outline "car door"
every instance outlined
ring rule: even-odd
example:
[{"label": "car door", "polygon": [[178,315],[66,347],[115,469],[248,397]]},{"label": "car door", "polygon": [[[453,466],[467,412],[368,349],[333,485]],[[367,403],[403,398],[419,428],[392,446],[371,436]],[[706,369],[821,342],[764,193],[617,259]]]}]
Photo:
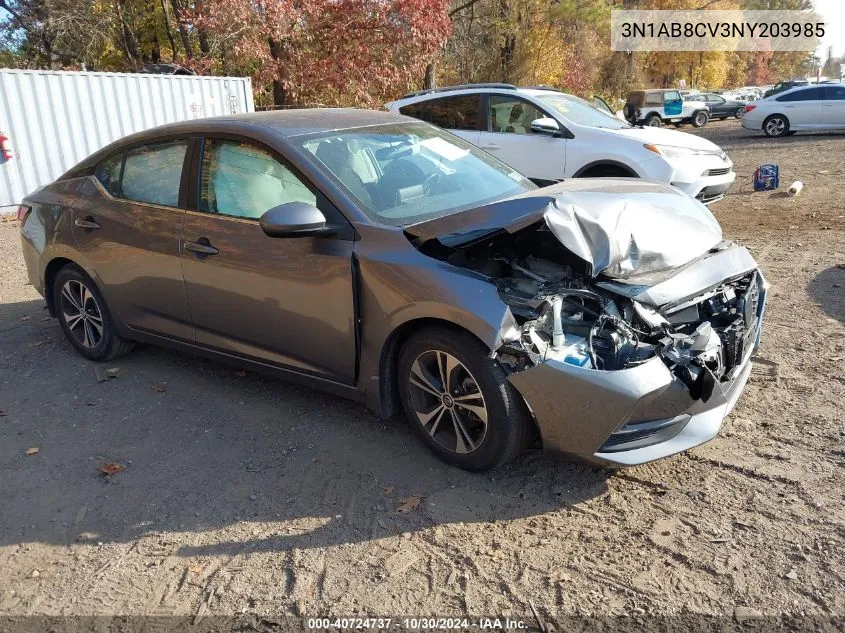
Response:
[{"label": "car door", "polygon": [[[297,170],[272,149],[244,138],[206,138],[195,166],[197,191],[183,222],[181,259],[190,309],[196,331],[196,342],[204,347],[348,384],[354,381],[356,340],[352,258],[355,232],[344,217]],[[329,230],[317,236],[293,238],[271,238],[263,232],[258,219],[273,206],[298,201],[316,205],[326,217]]]},{"label": "car door", "polygon": [[820,122],[822,117],[822,104],[824,100],[824,87],[819,87],[804,88],[785,93],[776,99],[790,123],[791,128],[811,128],[824,127]]},{"label": "car door", "polygon": [[822,104],[822,123],[827,127],[841,129],[845,128],[845,85],[830,85],[824,87],[824,100]]},{"label": "car door", "polygon": [[481,93],[472,93],[436,98],[403,106],[398,110],[401,114],[419,119],[445,129],[478,147],[482,119],[481,112]]},{"label": "car door", "polygon": [[189,313],[179,256],[179,237],[185,210],[186,191],[183,182],[183,173],[190,157],[191,139],[179,138],[140,144],[107,157],[95,169],[96,192],[89,196],[79,196],[73,204],[73,235],[78,249],[104,289],[110,309],[132,329],[193,342],[194,332]]},{"label": "car door", "polygon": [[495,156],[529,178],[542,184],[563,179],[566,160],[566,139],[548,134],[539,134],[531,131],[531,121],[542,118],[553,118],[534,104],[516,96],[496,94],[489,94],[485,99],[486,125],[479,135],[479,147]]},{"label": "car door", "polygon": [[727,104],[727,102],[723,97],[716,95],[707,95],[706,100],[711,112],[711,116],[718,117],[725,117],[733,114],[733,108]]}]

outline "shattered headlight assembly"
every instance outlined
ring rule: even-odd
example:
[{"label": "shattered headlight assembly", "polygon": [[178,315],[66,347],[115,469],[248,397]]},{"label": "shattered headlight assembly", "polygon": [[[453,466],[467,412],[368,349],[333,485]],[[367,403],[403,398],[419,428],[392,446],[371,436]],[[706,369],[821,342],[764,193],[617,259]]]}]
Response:
[{"label": "shattered headlight assembly", "polygon": [[644,148],[654,153],[671,160],[678,160],[694,156],[718,156],[724,163],[729,161],[727,154],[721,150],[708,150],[674,146],[651,144],[644,144]]}]

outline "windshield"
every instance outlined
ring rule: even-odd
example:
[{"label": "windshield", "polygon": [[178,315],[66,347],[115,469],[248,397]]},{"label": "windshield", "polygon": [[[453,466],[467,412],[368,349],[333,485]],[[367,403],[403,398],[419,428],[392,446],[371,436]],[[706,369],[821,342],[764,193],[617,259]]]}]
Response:
[{"label": "windshield", "polygon": [[452,134],[425,123],[410,122],[332,132],[309,137],[301,142],[304,151],[353,197],[366,215],[377,222],[398,226],[406,226],[483,205],[535,189],[535,185],[508,166]]},{"label": "windshield", "polygon": [[567,94],[551,92],[537,96],[541,101],[575,124],[591,127],[610,129],[619,129],[631,127],[630,125],[620,120],[614,116],[596,107],[584,99]]}]

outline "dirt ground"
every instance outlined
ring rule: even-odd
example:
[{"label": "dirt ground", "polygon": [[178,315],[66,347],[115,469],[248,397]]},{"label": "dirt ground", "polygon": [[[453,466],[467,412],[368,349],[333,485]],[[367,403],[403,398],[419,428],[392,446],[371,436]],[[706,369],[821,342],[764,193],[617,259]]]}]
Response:
[{"label": "dirt ground", "polygon": [[[74,352],[26,279],[15,223],[0,222],[0,592],[0,615],[245,615],[266,626],[294,616],[509,615],[536,627],[532,604],[548,629],[566,630],[565,616],[714,614],[738,619],[755,615],[845,616],[845,373],[845,134],[803,134],[780,140],[751,136],[730,120],[697,131],[721,145],[734,160],[740,178],[728,197],[712,206],[728,236],[746,244],[757,257],[772,286],[763,340],[750,384],[717,440],[690,452],[646,466],[617,471],[595,469],[530,452],[511,465],[488,474],[469,474],[446,466],[422,448],[403,424],[378,420],[358,404],[162,349],[141,347],[115,363],[120,377],[98,383],[93,366]],[[779,163],[783,188],[797,178],[806,184],[800,197],[750,192],[751,175],[757,164]],[[123,472],[106,477],[97,472],[105,461],[125,465]]]}]

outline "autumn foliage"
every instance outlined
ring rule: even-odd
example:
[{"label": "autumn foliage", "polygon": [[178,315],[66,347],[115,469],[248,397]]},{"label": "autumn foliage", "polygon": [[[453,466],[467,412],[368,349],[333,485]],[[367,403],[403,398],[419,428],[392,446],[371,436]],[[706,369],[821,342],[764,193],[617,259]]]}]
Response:
[{"label": "autumn foliage", "polygon": [[[240,64],[253,68],[256,83],[273,85],[273,101],[277,104],[314,104],[380,106],[400,91],[412,88],[423,74],[427,64],[441,48],[450,32],[445,0],[206,0],[196,5],[189,18],[194,27],[207,33],[214,42],[233,42],[232,52]],[[208,60],[199,60],[193,64],[201,68]]]}]

